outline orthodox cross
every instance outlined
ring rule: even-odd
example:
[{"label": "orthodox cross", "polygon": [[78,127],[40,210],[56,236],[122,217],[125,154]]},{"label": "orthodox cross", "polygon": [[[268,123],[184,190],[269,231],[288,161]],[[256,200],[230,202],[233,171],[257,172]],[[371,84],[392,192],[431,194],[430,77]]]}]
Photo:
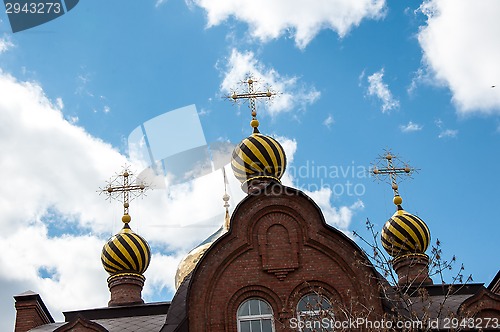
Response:
[{"label": "orthodox cross", "polygon": [[100,193],[106,193],[108,199],[115,199],[123,203],[124,211],[124,216],[122,219],[124,223],[130,222],[129,209],[129,202],[135,198],[143,194],[147,187],[144,183],[141,182],[137,183],[137,178],[131,182],[131,178],[133,175],[126,166],[123,171],[109,181],[104,189],[100,189]]},{"label": "orthodox cross", "polygon": [[[377,179],[385,179],[391,186],[394,192],[394,197],[399,197],[398,186],[398,177],[405,176],[411,177],[412,174],[418,170],[410,166],[406,163],[404,163],[396,156],[392,155],[390,151],[386,151],[386,153],[378,158],[378,162],[373,166],[372,174],[373,173]],[[386,165],[382,164],[386,163]]]},{"label": "orthodox cross", "polygon": [[274,92],[269,88],[265,91],[255,91],[254,86],[255,80],[249,75],[245,81],[240,82],[247,85],[247,91],[242,93],[238,93],[235,91],[227,98],[231,98],[235,103],[240,99],[245,99],[249,101],[249,105],[251,112],[252,118],[251,125],[254,129],[254,133],[258,133],[258,127],[259,123],[256,118],[257,114],[256,107],[256,100],[259,98],[265,98],[270,99],[278,93]]}]

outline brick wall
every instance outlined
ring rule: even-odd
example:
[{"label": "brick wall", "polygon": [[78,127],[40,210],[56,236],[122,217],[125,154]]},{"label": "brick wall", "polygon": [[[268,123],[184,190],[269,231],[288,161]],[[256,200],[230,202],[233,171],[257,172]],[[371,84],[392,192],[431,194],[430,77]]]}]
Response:
[{"label": "brick wall", "polygon": [[265,194],[247,197],[233,214],[230,232],[214,244],[205,255],[194,272],[188,295],[188,314],[190,331],[237,331],[236,315],[239,306],[246,298],[259,297],[268,302],[273,310],[276,331],[290,331],[290,319],[296,316],[296,307],[300,298],[307,293],[320,292],[333,301],[335,317],[342,317],[342,310],[347,308],[361,316],[366,314],[364,307],[371,309],[370,317],[381,317],[383,310],[377,286],[374,281],[376,277],[375,272],[358,246],[341,232],[326,225],[323,216],[315,203],[299,191],[280,186]]},{"label": "brick wall", "polygon": [[17,332],[25,332],[38,326],[54,322],[54,321],[39,295],[30,291],[25,292],[25,293],[15,296],[16,319],[14,331]]}]

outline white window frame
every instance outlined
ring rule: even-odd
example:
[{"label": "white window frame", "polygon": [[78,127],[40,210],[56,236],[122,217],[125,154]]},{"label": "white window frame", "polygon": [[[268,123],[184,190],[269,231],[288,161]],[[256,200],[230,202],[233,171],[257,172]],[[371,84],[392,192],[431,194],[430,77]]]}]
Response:
[{"label": "white window frame", "polygon": [[[272,332],[275,332],[274,318],[272,306],[266,301],[261,298],[249,298],[242,302],[239,306],[237,312],[237,328],[238,332],[241,332],[241,322],[258,320],[261,322],[264,320],[271,320]],[[271,313],[267,314],[252,315],[240,316],[239,313],[240,309],[243,305],[252,300],[257,300],[262,302],[266,304],[270,309]],[[250,331],[253,332],[262,332],[262,330],[260,331]]]}]

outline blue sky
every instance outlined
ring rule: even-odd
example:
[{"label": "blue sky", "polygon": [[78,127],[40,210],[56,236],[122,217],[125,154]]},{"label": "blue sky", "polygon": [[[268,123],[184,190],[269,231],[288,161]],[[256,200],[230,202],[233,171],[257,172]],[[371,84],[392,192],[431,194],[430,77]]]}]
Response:
[{"label": "blue sky", "polygon": [[[60,311],[107,305],[109,294],[99,256],[105,240],[120,229],[121,204],[107,202],[95,193],[123,164],[141,165],[128,154],[128,135],[137,127],[162,113],[195,103],[207,143],[220,142],[235,144],[250,133],[248,105],[235,105],[224,99],[248,71],[280,93],[273,103],[257,105],[261,132],[277,136],[287,150],[291,162],[284,183],[304,189],[321,206],[328,222],[346,232],[358,231],[364,234],[364,224],[367,217],[380,229],[394,211],[390,186],[375,182],[363,172],[387,147],[421,171],[399,187],[405,209],[427,221],[433,240],[440,238],[445,256],[455,255],[477,282],[489,283],[500,267],[496,265],[500,227],[490,208],[499,205],[498,178],[494,166],[499,163],[500,115],[500,24],[495,15],[500,9],[498,1],[432,0],[420,1],[344,0],[254,2],[194,0],[184,1],[107,1],[85,0],[66,14],[41,26],[13,34],[4,11],[0,13],[0,136],[2,175],[0,202],[3,212],[1,241],[0,306],[8,318],[1,323],[4,330],[12,328],[14,317],[12,296],[29,289],[39,292],[56,318],[61,319]],[[157,189],[131,205],[132,227],[149,241],[155,251],[143,296],[149,301],[171,300],[176,266],[183,255],[217,228],[218,224],[200,225],[204,218],[222,213],[223,182],[219,171],[171,189],[169,194]],[[243,196],[232,179],[230,187],[232,209]],[[164,144],[177,144],[166,131]],[[315,174],[327,168],[329,174]]]}]

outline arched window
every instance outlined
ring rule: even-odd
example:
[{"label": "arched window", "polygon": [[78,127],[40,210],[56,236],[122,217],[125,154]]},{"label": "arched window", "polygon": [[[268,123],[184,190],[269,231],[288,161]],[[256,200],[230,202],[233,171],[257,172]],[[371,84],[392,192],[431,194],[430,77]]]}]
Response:
[{"label": "arched window", "polygon": [[309,293],[301,298],[297,306],[297,317],[300,322],[301,332],[331,331],[333,331],[333,321],[334,317],[331,303],[327,298],[321,295],[313,293]]},{"label": "arched window", "polygon": [[238,332],[274,332],[273,314],[271,306],[266,302],[260,299],[254,298],[245,301],[241,304],[237,312],[238,328]]}]

